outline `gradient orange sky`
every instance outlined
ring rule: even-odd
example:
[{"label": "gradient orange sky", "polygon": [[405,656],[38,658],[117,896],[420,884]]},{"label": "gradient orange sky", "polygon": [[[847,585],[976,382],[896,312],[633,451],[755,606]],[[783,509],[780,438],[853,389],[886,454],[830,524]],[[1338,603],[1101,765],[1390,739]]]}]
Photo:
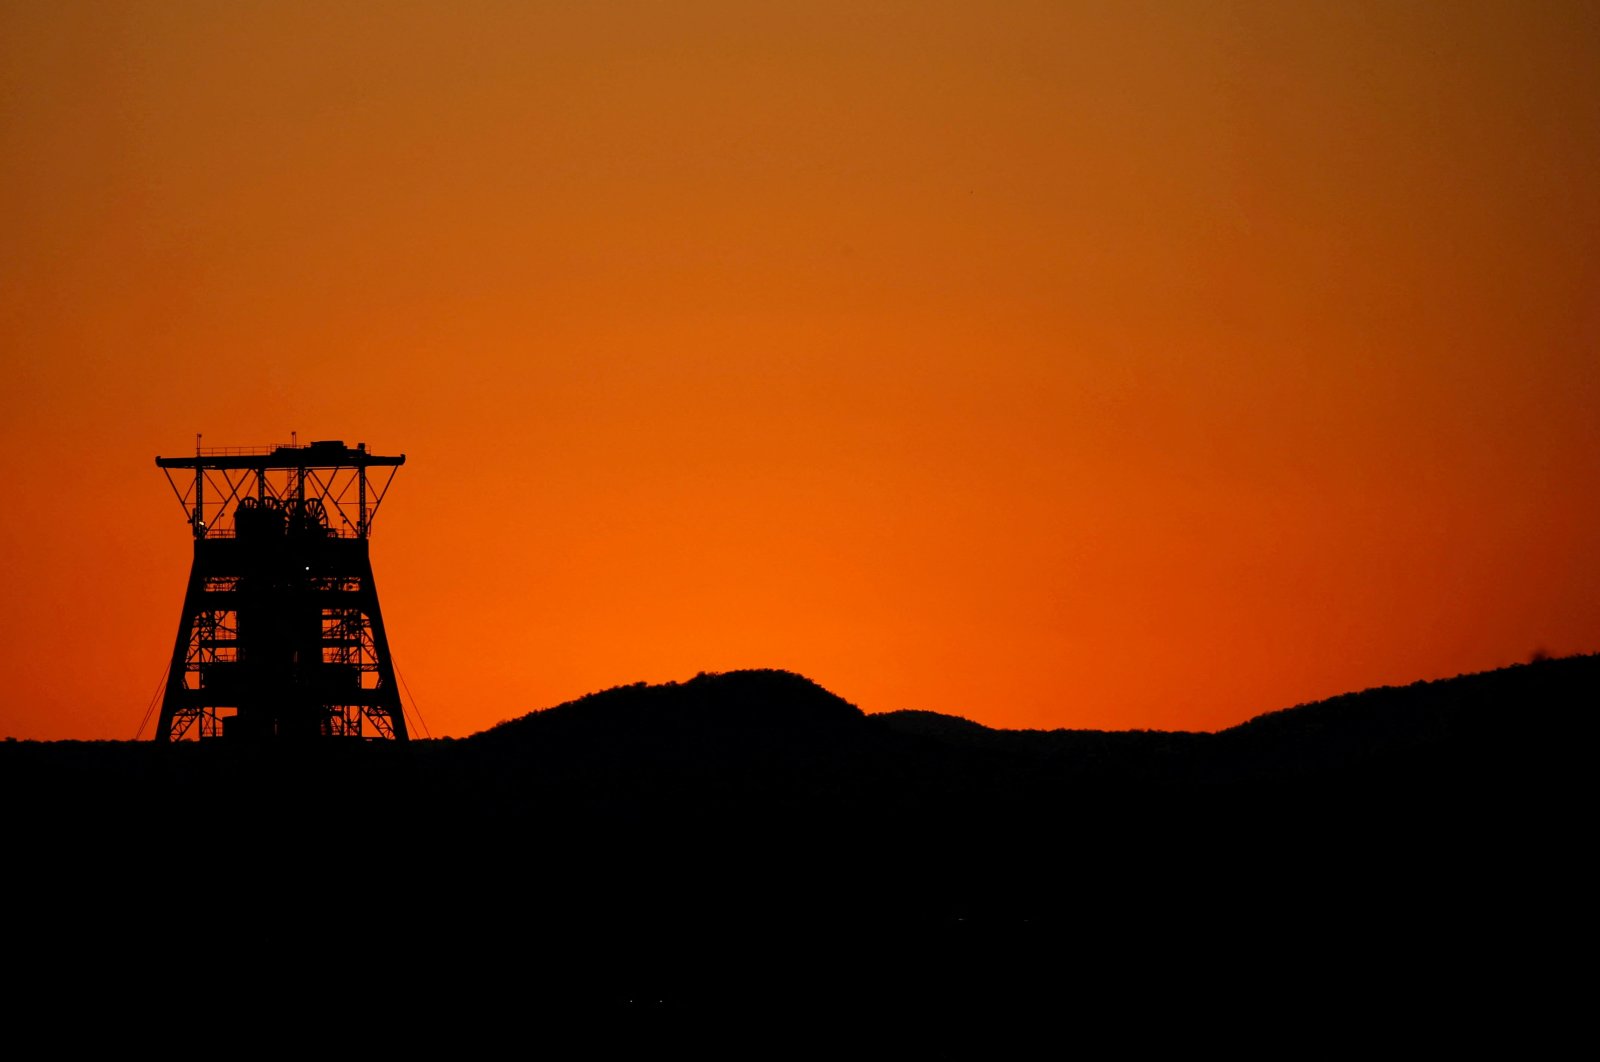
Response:
[{"label": "gradient orange sky", "polygon": [[218,446],[335,438],[409,456],[375,528],[373,560],[396,658],[432,734],[461,734],[607,686],[751,666],[799,670],[869,711],[924,707],[1006,727],[1214,728],[1325,695],[1600,647],[1600,6],[1544,3],[199,3],[0,3],[0,548],[0,732],[22,738],[132,738],[171,653],[192,541],[153,456]]}]

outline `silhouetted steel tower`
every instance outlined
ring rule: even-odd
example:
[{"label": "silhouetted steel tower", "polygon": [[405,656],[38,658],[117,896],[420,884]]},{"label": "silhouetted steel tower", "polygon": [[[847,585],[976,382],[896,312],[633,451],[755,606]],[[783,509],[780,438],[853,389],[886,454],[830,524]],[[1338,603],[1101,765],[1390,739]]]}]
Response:
[{"label": "silhouetted steel tower", "polygon": [[[405,455],[384,458],[334,440],[268,448],[199,448],[193,457],[157,458],[183,507],[194,538],[194,556],[156,732],[156,741],[219,737],[250,740],[344,737],[407,740],[407,731],[369,558],[371,523]],[[388,469],[380,487],[368,469]],[[175,479],[173,469],[194,474]]]}]

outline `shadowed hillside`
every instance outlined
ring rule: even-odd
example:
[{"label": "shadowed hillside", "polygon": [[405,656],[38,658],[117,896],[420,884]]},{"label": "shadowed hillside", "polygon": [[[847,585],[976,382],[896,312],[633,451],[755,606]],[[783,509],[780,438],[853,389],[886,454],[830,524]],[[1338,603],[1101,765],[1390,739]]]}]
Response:
[{"label": "shadowed hillside", "polygon": [[[1600,685],[1600,658],[1589,655],[1350,695],[1265,715],[1219,734],[1002,730],[924,711],[868,715],[804,677],[770,670],[699,676],[681,684],[620,686],[459,739],[291,750],[240,746],[6,742],[0,745],[0,791],[10,812],[12,855],[36,911],[100,914],[108,885],[164,947],[188,948],[217,963],[227,939],[202,926],[262,926],[314,954],[332,923],[371,960],[461,970],[491,940],[559,960],[579,995],[631,983],[724,997],[755,991],[748,971],[783,980],[838,952],[858,956],[832,972],[840,991],[990,991],[1016,994],[1102,991],[1116,977],[1156,978],[1147,989],[1178,992],[1206,954],[1253,954],[1252,992],[1285,992],[1278,970],[1324,980],[1360,950],[1383,951],[1402,935],[1434,976],[1484,974],[1485,946],[1514,947],[1505,920],[1516,907],[1520,932],[1563,909],[1585,776],[1575,762]],[[335,911],[383,909],[393,895],[409,914],[399,935],[392,918],[335,919]],[[1074,963],[1038,980],[1042,949],[1068,949]]]}]

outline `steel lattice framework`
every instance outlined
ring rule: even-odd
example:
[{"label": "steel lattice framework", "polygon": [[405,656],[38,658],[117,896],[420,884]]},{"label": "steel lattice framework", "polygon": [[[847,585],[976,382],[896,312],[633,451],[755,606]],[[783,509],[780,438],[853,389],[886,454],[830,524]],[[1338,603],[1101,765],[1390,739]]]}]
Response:
[{"label": "steel lattice framework", "polygon": [[335,440],[266,448],[199,448],[192,457],[156,458],[184,509],[194,540],[194,556],[158,721],[156,741],[223,737],[253,740],[349,737],[406,741],[407,729],[368,554],[372,522],[405,455],[382,457]]}]

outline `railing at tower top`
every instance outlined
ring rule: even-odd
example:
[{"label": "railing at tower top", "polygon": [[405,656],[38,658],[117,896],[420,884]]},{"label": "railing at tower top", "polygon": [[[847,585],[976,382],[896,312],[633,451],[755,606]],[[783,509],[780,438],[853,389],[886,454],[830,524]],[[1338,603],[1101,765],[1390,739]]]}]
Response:
[{"label": "railing at tower top", "polygon": [[[369,538],[376,513],[405,455],[386,456],[369,453],[364,442],[351,449],[341,441],[318,441],[302,446],[293,444],[270,447],[197,447],[194,456],[155,458],[180,502],[195,539],[234,537],[232,522],[242,500],[252,498],[260,505],[269,502],[303,511],[311,501],[325,515],[324,528],[330,537]],[[193,476],[181,490],[172,470],[192,470]],[[374,468],[388,469],[380,484],[367,470]]]},{"label": "railing at tower top", "polygon": [[276,450],[297,447],[298,443],[291,443],[265,447],[211,447],[197,448],[197,456],[202,457],[252,455],[268,455]]}]

